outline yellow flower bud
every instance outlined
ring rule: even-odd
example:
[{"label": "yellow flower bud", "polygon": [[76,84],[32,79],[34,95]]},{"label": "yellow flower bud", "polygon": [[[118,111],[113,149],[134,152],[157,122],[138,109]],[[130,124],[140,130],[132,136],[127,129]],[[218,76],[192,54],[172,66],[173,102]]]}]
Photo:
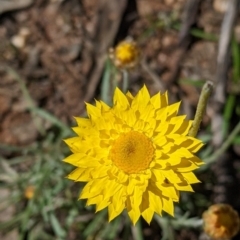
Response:
[{"label": "yellow flower bud", "polygon": [[226,204],[216,204],[211,206],[210,206],[208,210],[203,213],[204,231],[212,238],[217,240],[218,239],[229,239],[236,235],[239,231],[240,223],[238,214],[230,205]]},{"label": "yellow flower bud", "polygon": [[117,68],[128,69],[134,68],[138,63],[139,61],[140,55],[140,51],[137,45],[133,40],[128,39],[121,42],[117,45],[115,49],[111,48],[110,51],[109,57],[113,60],[114,64]]}]

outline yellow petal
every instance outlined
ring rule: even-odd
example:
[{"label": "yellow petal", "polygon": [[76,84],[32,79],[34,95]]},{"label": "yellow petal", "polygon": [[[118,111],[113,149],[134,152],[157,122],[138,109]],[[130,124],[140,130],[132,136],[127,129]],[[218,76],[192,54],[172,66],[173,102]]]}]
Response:
[{"label": "yellow petal", "polygon": [[94,98],[96,107],[100,109],[100,111],[102,106],[100,102],[101,101],[98,101],[95,99]]},{"label": "yellow petal", "polygon": [[103,165],[103,166],[101,165],[99,166],[98,167],[93,169],[91,172],[92,179],[96,178],[100,178],[108,176],[108,171],[110,167],[108,166]]},{"label": "yellow petal", "polygon": [[91,125],[91,121],[89,119],[85,118],[83,118],[75,117],[76,123],[77,121],[78,126],[85,127],[90,127]]},{"label": "yellow petal", "polygon": [[138,209],[141,203],[142,199],[142,194],[143,194],[139,187],[135,187],[133,194],[133,196],[130,196],[130,198],[133,210],[134,209]]},{"label": "yellow petal", "polygon": [[124,192],[124,188],[122,187],[117,193],[112,196],[112,203],[113,204],[109,205],[108,213],[109,211],[109,221],[110,221],[120,214],[124,209],[125,207],[126,196]]},{"label": "yellow petal", "polygon": [[72,155],[71,155],[63,160],[63,161],[71,164],[78,167],[86,168],[91,167],[89,168],[101,166],[98,160],[90,156],[84,155],[81,153],[77,153]]},{"label": "yellow petal", "polygon": [[164,183],[165,177],[162,173],[162,170],[160,169],[152,169],[153,176],[152,179],[153,180],[156,182],[162,183],[163,181]]},{"label": "yellow petal", "polygon": [[146,107],[139,110],[139,118],[144,121],[149,121],[153,119],[154,119],[155,112],[152,106],[153,105],[148,104],[147,106],[146,104]]},{"label": "yellow petal", "polygon": [[110,204],[108,208],[108,219],[109,223],[111,221],[119,215],[123,210],[124,209],[124,205],[120,205],[122,206],[116,210],[115,209],[113,206],[113,204]]},{"label": "yellow petal", "polygon": [[162,170],[162,173],[165,177],[166,178],[168,179],[170,183],[181,183],[182,181],[180,177],[179,178],[179,174],[176,173],[172,170]]},{"label": "yellow petal", "polygon": [[100,211],[105,208],[109,206],[111,203],[111,201],[109,199],[105,200],[107,199],[103,200],[105,199],[102,200],[97,202],[96,205],[96,212]]},{"label": "yellow petal", "polygon": [[193,158],[194,156],[189,150],[183,147],[182,147],[178,149],[177,149],[175,153],[174,154],[180,157],[189,158]]},{"label": "yellow petal", "polygon": [[86,182],[92,180],[92,179],[90,175],[91,169],[77,168],[75,170],[70,173],[67,177],[69,179],[76,181],[81,181]]},{"label": "yellow petal", "polygon": [[112,204],[115,210],[116,211],[120,211],[121,208],[121,212],[125,207],[126,198],[126,194],[125,190],[126,191],[125,187],[121,186],[121,188],[111,197],[112,199]]},{"label": "yellow petal", "polygon": [[174,209],[173,202],[171,198],[167,198],[163,197],[162,199],[163,201],[163,210],[172,216],[174,216]]},{"label": "yellow petal", "polygon": [[154,211],[150,208],[147,209],[141,213],[141,214],[148,224],[150,224],[151,221],[153,217]]},{"label": "yellow petal", "polygon": [[150,100],[150,96],[148,91],[145,85],[138,93],[132,101],[131,106],[131,108],[135,110],[135,111],[139,111],[141,114],[148,104]]},{"label": "yellow petal", "polygon": [[204,145],[205,144],[199,141],[198,139],[198,142],[196,138],[194,142],[189,148],[188,146],[188,150],[194,153],[198,152]]},{"label": "yellow petal", "polygon": [[131,203],[131,201],[129,197],[128,197],[126,202],[127,206],[126,204],[128,214],[130,218],[134,225],[135,225],[139,218],[141,213],[140,214],[140,209],[135,207],[136,208],[132,208],[134,207]]},{"label": "yellow petal", "polygon": [[95,121],[99,118],[101,117],[101,110],[94,106],[90,104],[86,103],[87,112],[90,119],[94,121]]},{"label": "yellow petal", "polygon": [[163,94],[158,93],[154,95],[151,99],[151,103],[154,107],[156,109],[163,108],[167,107],[168,103],[168,93],[166,92]]},{"label": "yellow petal", "polygon": [[[149,196],[150,208],[155,211],[155,212],[161,216],[162,214],[162,210],[163,204],[162,200],[160,196],[154,194],[153,192],[149,191]],[[148,189],[151,190],[151,189],[152,188]]]},{"label": "yellow petal", "polygon": [[171,117],[170,123],[174,125],[174,128],[172,129],[172,133],[175,133],[180,134],[184,136],[186,136],[188,134],[189,130],[192,125],[192,122],[184,119],[187,117],[184,114],[183,116],[179,116],[172,118]]},{"label": "yellow petal", "polygon": [[177,172],[181,172],[179,173],[185,172],[189,172],[194,170],[198,168],[200,168],[192,162],[186,159],[182,159],[181,163],[177,166],[175,166]]},{"label": "yellow petal", "polygon": [[160,101],[161,103],[161,108],[163,108],[167,106],[168,104],[168,92],[166,91],[165,93],[160,95],[161,99]]},{"label": "yellow petal", "polygon": [[127,186],[127,193],[128,195],[132,195],[134,190],[135,184],[135,182],[130,180]]},{"label": "yellow petal", "polygon": [[128,91],[126,94],[126,97],[132,101],[133,97],[134,98],[132,94]]},{"label": "yellow petal", "polygon": [[177,103],[172,104],[168,106],[167,107],[167,113],[168,111],[167,117],[168,115],[167,120],[168,120],[172,119],[171,118],[176,116],[178,112],[181,102],[177,102]]},{"label": "yellow petal", "polygon": [[121,90],[119,88],[115,88],[117,89],[115,90],[113,100],[114,106],[117,106],[121,108],[122,109],[127,109],[129,107],[129,103],[128,100]]},{"label": "yellow petal", "polygon": [[82,190],[82,191],[79,198],[82,199],[92,198],[97,196],[100,195],[101,191],[98,190],[100,189],[94,190],[96,191],[91,191],[91,188],[93,184],[93,181],[89,182],[88,182]]},{"label": "yellow petal", "polygon": [[126,183],[127,182],[129,177],[127,177],[129,176],[122,171],[119,171],[117,177],[117,182],[123,184],[121,183]]},{"label": "yellow petal", "polygon": [[88,156],[84,153],[78,152],[79,153],[75,153],[69,156],[63,160],[63,161],[71,164],[75,166],[78,166],[78,161],[83,158],[87,157]]},{"label": "yellow petal", "polygon": [[193,122],[194,121],[187,120],[189,121],[185,120],[182,124],[175,132],[175,133],[180,134],[184,136],[186,136],[188,134]]},{"label": "yellow petal", "polygon": [[77,153],[77,152],[81,151],[81,146],[80,141],[81,143],[81,138],[77,137],[71,137],[73,138],[65,139],[64,141],[70,148],[70,149],[73,153]]},{"label": "yellow petal", "polygon": [[110,180],[106,181],[103,182],[105,182],[103,188],[104,186],[104,192],[103,190],[104,198],[108,198],[114,195],[115,194],[121,189],[122,185],[117,183],[118,182],[113,181],[109,181]]},{"label": "yellow petal", "polygon": [[95,136],[96,137],[98,133],[96,130],[97,129],[90,128],[92,129],[88,129],[80,127],[73,127],[72,129],[78,136],[83,137],[83,136],[85,137],[89,135],[93,136],[93,137]]},{"label": "yellow petal", "polygon": [[161,102],[161,97],[159,91],[158,93],[151,97],[150,101],[154,108],[156,109],[160,108],[161,104],[160,100]]},{"label": "yellow petal", "polygon": [[87,200],[86,206],[92,205],[93,204],[97,204],[103,201],[103,199],[102,195],[97,195],[97,196],[90,198]]},{"label": "yellow petal", "polygon": [[105,103],[102,101],[100,101],[101,105],[102,112],[106,112],[110,110],[111,109],[110,106],[109,106]]},{"label": "yellow petal", "polygon": [[190,160],[195,164],[198,166],[205,164],[203,161],[196,156],[193,156]]},{"label": "yellow petal", "polygon": [[160,184],[156,182],[157,183],[155,183],[158,188],[162,191],[162,195],[170,198],[174,200],[175,202],[175,200],[178,201],[179,199],[178,193],[176,191],[175,187],[171,186],[173,185],[161,183]]},{"label": "yellow petal", "polygon": [[200,182],[195,175],[191,172],[187,172],[185,173],[181,173],[181,174],[184,178],[189,184],[198,183]]},{"label": "yellow petal", "polygon": [[185,191],[194,192],[191,186],[192,185],[190,185],[187,183],[181,183],[177,184],[174,184],[175,188],[180,191]]}]

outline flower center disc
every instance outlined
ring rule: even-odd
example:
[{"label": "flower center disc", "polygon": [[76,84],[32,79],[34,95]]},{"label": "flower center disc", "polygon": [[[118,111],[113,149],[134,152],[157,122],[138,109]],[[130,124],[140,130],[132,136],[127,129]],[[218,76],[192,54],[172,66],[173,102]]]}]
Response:
[{"label": "flower center disc", "polygon": [[110,157],[115,165],[126,173],[130,174],[133,173],[137,173],[148,168],[150,163],[152,160],[154,153],[154,148],[150,139],[143,134],[135,131],[131,131],[131,132],[121,135],[114,143],[110,152]]}]

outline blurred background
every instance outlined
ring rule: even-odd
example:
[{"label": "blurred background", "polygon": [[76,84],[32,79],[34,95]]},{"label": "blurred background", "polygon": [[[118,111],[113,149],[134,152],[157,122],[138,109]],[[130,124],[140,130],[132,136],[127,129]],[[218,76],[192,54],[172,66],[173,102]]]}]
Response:
[{"label": "blurred background", "polygon": [[[0,0],[0,240],[7,240],[65,240],[97,239],[116,240],[125,239],[138,240],[151,239],[182,240],[209,239],[203,232],[201,226],[202,213],[213,203],[228,203],[240,213],[240,45],[240,9],[238,0],[50,0]],[[214,82],[214,91],[212,95],[198,135],[206,144],[198,154],[207,164],[196,173],[202,183],[193,185],[195,193],[185,193],[181,195],[180,203],[176,204],[176,218],[165,216],[161,219],[155,218],[149,226],[143,219],[134,228],[125,214],[108,223],[106,210],[95,214],[95,206],[85,207],[85,201],[78,201],[78,196],[84,184],[70,182],[65,177],[73,168],[61,161],[70,152],[61,139],[74,136],[71,127],[75,125],[73,116],[86,116],[85,102],[94,103],[94,99],[102,99],[109,103],[115,86],[122,86],[123,77],[122,70],[115,67],[108,57],[109,49],[127,38],[133,38],[141,52],[139,62],[134,68],[128,71],[128,88],[134,95],[145,83],[151,94],[168,91],[171,102],[182,100],[181,112],[187,114],[189,119],[193,119],[202,85],[207,81]],[[233,239],[240,239],[239,235]]]}]

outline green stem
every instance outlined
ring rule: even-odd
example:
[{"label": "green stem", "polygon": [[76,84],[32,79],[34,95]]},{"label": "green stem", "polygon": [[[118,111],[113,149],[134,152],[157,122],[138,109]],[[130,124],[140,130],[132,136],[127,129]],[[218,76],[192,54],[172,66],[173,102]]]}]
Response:
[{"label": "green stem", "polygon": [[129,75],[128,70],[124,69],[122,70],[123,76],[123,89],[122,89],[125,94],[128,90],[129,88]]},{"label": "green stem", "polygon": [[136,240],[142,240],[144,239],[143,236],[141,224],[140,220],[139,219],[135,226],[132,226],[133,239]]},{"label": "green stem", "polygon": [[155,219],[158,223],[162,230],[162,238],[160,239],[165,240],[173,240],[175,239],[174,235],[174,231],[172,226],[171,221],[170,219],[163,217],[161,217],[158,215],[156,213],[154,217]]},{"label": "green stem", "polygon": [[111,63],[109,59],[106,60],[105,68],[101,85],[101,100],[107,104],[110,105],[112,105],[112,97],[110,92],[111,84],[110,85],[111,77]]},{"label": "green stem", "polygon": [[233,141],[234,139],[240,131],[240,122],[239,122],[231,133],[228,137],[227,139],[222,145],[213,155],[206,159],[205,158],[205,163],[208,164],[212,163],[213,162],[219,157],[226,151]]},{"label": "green stem", "polygon": [[213,88],[213,84],[209,81],[205,83],[202,89],[202,90],[197,107],[197,108],[193,123],[188,135],[192,137],[194,137],[196,136],[200,126],[200,124],[203,118],[203,116],[205,112],[207,104],[209,98]]}]

